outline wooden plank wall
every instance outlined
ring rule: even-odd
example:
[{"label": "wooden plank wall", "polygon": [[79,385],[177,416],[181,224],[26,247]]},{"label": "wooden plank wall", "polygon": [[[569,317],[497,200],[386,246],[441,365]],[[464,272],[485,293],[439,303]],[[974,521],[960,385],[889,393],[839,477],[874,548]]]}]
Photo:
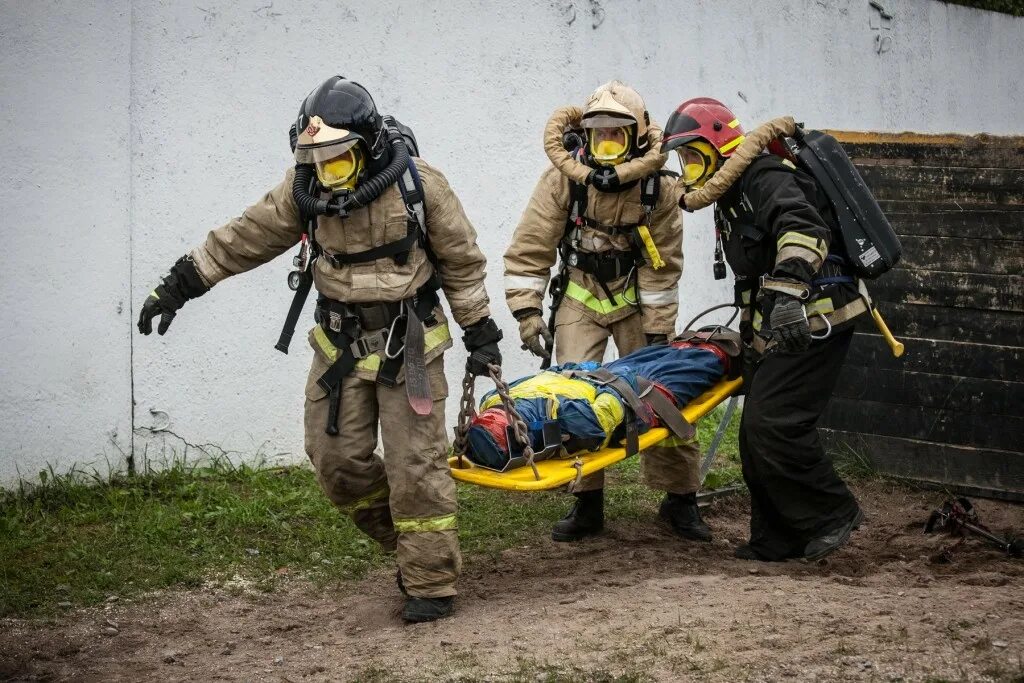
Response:
[{"label": "wooden plank wall", "polygon": [[895,360],[869,319],[860,322],[837,389],[821,424],[832,449],[851,448],[867,457],[879,471],[934,483],[947,484],[978,494],[1024,500],[1024,138],[977,136],[854,133],[829,131],[841,141],[879,201],[903,243],[903,258],[896,268],[868,285],[893,333],[907,345],[904,357]]}]

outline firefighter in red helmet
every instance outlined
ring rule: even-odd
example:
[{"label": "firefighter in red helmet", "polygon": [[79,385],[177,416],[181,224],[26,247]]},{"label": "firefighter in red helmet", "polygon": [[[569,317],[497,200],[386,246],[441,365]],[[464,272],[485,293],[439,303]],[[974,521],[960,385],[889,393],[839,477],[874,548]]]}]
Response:
[{"label": "firefighter in red helmet", "polygon": [[[756,158],[715,202],[715,217],[720,247],[736,278],[736,302],[741,308],[741,333],[746,344],[744,383],[746,396],[739,438],[743,475],[750,491],[752,511],[750,541],[735,551],[740,558],[772,561],[800,557],[818,559],[840,547],[863,517],[854,495],[836,473],[819,440],[815,426],[830,397],[853,335],[851,319],[865,311],[856,282],[832,238],[837,228],[828,200],[812,177],[781,156],[765,152]],[[722,103],[710,98],[695,98],[682,103],[667,121],[661,152],[678,152],[684,194],[702,187],[744,141],[744,131],[736,116]]]}]

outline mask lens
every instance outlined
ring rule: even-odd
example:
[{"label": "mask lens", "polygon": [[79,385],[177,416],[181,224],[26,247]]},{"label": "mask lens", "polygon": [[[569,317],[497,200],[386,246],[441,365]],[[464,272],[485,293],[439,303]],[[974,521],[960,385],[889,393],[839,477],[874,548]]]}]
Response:
[{"label": "mask lens", "polygon": [[353,146],[342,154],[325,161],[316,163],[317,174],[321,183],[326,187],[333,190],[346,188],[352,189],[362,166],[362,156],[358,146]]},{"label": "mask lens", "polygon": [[696,150],[689,147],[683,147],[679,153],[682,171],[682,180],[684,184],[689,185],[693,184],[700,180],[707,168],[707,160],[705,156]]},{"label": "mask lens", "polygon": [[629,150],[631,137],[629,127],[606,128],[593,128],[589,130],[591,156],[601,164],[612,165],[622,162]]},{"label": "mask lens", "polygon": [[681,180],[686,187],[701,187],[716,169],[718,155],[714,147],[704,140],[694,140],[677,150],[680,159],[681,169]]}]

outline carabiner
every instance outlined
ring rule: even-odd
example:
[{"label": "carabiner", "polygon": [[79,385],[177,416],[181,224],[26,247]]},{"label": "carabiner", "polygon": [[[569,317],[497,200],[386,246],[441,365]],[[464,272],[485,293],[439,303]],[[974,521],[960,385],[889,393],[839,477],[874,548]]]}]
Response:
[{"label": "carabiner", "polygon": [[[400,348],[393,354],[390,351],[392,338],[397,324],[403,317],[407,317],[407,315],[401,315],[395,317],[389,329],[384,351],[387,359],[393,360],[403,353],[405,348],[404,339]],[[414,320],[413,324],[417,324],[419,322]]]},{"label": "carabiner", "polygon": [[821,317],[825,322],[827,327],[825,334],[821,336],[817,336],[810,332],[810,337],[815,340],[823,340],[829,338],[832,332],[832,326],[826,315],[821,313],[817,313],[816,315]]},{"label": "carabiner", "polygon": [[[625,303],[629,305],[636,306],[640,306],[639,287],[638,277],[635,281],[634,279],[634,275],[636,271],[636,265],[634,264],[628,272],[620,295]],[[631,282],[635,283],[637,300],[630,301],[626,295]]]}]

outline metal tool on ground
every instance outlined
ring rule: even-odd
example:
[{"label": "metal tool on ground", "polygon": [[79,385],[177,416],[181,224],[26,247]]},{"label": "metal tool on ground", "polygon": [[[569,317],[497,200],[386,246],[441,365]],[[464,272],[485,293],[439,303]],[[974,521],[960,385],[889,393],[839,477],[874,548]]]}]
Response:
[{"label": "metal tool on ground", "polygon": [[932,512],[925,526],[925,533],[931,533],[938,530],[945,531],[951,535],[961,537],[958,542],[942,552],[942,558],[946,561],[950,561],[953,553],[962,546],[969,534],[976,535],[1012,557],[1024,557],[1024,538],[1000,537],[994,534],[979,520],[977,512],[970,500],[964,497],[947,500],[940,508]]}]

